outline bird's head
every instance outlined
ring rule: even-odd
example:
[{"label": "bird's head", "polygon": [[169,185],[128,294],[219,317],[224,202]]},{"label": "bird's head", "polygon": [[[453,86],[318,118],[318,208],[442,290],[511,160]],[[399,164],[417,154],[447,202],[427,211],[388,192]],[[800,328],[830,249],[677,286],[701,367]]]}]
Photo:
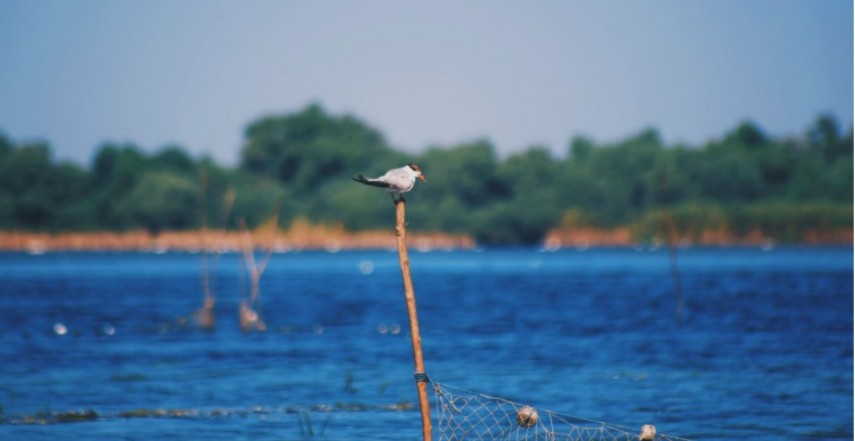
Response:
[{"label": "bird's head", "polygon": [[414,163],[409,163],[408,166],[411,169],[415,172],[418,179],[424,182],[428,182],[427,181],[418,165]]}]

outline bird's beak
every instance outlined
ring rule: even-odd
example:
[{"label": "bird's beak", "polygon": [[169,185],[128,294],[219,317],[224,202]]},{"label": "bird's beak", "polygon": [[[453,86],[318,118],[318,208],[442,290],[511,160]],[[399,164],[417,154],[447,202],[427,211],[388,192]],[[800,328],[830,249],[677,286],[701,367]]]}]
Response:
[{"label": "bird's beak", "polygon": [[419,174],[418,176],[418,180],[419,179],[424,182],[427,182],[426,178],[421,174]]}]

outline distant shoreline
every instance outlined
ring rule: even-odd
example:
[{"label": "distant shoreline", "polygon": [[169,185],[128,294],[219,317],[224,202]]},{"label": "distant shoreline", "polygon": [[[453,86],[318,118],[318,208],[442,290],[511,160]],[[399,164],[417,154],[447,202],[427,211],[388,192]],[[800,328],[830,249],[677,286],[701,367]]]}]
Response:
[{"label": "distant shoreline", "polygon": [[[781,244],[824,245],[853,245],[853,229],[821,230],[805,230],[797,240],[781,240],[764,232],[755,230],[743,235],[738,235],[725,230],[710,230],[696,231],[689,234],[677,233],[672,243],[677,246],[755,246],[766,247]],[[658,237],[651,237],[642,241],[628,228],[618,228],[611,230],[604,230],[592,228],[574,228],[576,229],[553,230],[548,233],[543,241],[546,248],[557,247],[561,248],[611,245],[616,246],[632,246],[642,244],[647,244],[667,246],[666,238]]]},{"label": "distant shoreline", "polygon": [[[175,251],[196,252],[207,250],[214,252],[239,252],[241,245],[240,233],[233,231],[173,231],[154,234],[140,230],[123,232],[87,232],[41,233],[0,231],[0,251],[14,251],[35,254],[63,251],[120,251],[165,252]],[[392,231],[379,231],[346,232],[340,229],[323,227],[309,227],[304,231],[253,231],[252,236],[256,249],[268,251],[283,252],[298,250],[319,250],[336,251],[348,249],[396,249],[396,238]],[[475,248],[476,244],[469,236],[440,233],[414,233],[408,233],[410,245],[417,249],[460,249]]]},{"label": "distant shoreline", "polygon": [[[73,232],[49,233],[10,231],[0,231],[0,251],[39,254],[47,252],[82,251],[199,252],[203,250],[218,252],[236,252],[240,250],[239,232],[210,230],[200,231],[172,231],[155,234],[142,230],[124,232]],[[254,231],[252,235],[258,249],[279,252],[299,250],[325,250],[329,251],[371,249],[396,249],[396,240],[393,232],[382,230],[349,232],[339,227],[332,227],[303,225],[286,231]],[[679,236],[675,241],[676,246],[749,246],[770,247],[780,244],[827,245],[853,245],[853,231],[849,230],[809,231],[798,241],[778,241],[759,232],[753,232],[742,237],[736,237],[725,232],[703,232],[690,237]],[[600,246],[668,246],[663,239],[654,237],[646,240],[635,239],[629,229],[621,228],[610,230],[587,228],[569,230],[552,230],[539,245],[547,249],[573,248],[578,249]],[[470,235],[433,232],[409,232],[408,242],[413,249],[425,251],[432,250],[473,249],[479,245]]]}]

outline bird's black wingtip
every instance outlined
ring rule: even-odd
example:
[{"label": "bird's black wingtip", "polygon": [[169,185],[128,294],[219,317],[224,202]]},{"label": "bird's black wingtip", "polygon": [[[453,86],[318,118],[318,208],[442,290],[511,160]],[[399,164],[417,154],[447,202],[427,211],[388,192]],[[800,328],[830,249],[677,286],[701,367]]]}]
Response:
[{"label": "bird's black wingtip", "polygon": [[387,183],[374,179],[369,179],[360,174],[356,177],[352,178],[354,181],[370,186],[378,187],[383,188],[388,188],[391,186]]}]

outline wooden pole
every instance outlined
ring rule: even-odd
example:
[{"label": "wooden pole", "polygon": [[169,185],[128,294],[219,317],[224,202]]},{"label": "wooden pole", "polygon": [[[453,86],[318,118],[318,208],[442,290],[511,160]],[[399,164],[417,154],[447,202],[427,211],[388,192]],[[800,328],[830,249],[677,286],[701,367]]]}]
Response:
[{"label": "wooden pole", "polygon": [[432,441],[432,430],[426,378],[421,343],[416,304],[414,289],[411,277],[406,240],[405,201],[402,196],[396,202],[396,231],[398,251],[404,286],[404,291],[409,319],[414,358],[415,374],[422,420],[423,441]]}]

